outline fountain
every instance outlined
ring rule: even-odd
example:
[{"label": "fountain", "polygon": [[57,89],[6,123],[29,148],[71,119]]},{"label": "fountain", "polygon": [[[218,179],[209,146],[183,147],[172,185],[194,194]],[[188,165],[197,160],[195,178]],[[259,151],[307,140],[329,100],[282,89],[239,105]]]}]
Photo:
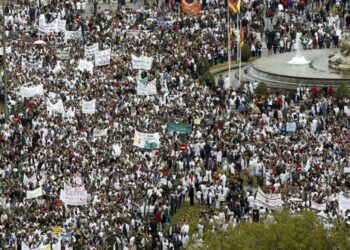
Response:
[{"label": "fountain", "polygon": [[[314,86],[321,87],[331,87],[336,88],[343,84],[350,85],[350,35],[342,33],[340,44],[340,48],[303,50],[301,54],[300,34],[297,35],[296,52],[283,53],[260,58],[243,70],[242,79],[252,81],[265,82],[269,87],[283,89],[295,89],[300,86],[310,87]],[[234,76],[238,79],[238,73]]]},{"label": "fountain", "polygon": [[311,62],[306,60],[305,56],[302,55],[301,37],[301,33],[299,31],[296,35],[296,54],[289,62],[288,60],[288,64],[297,65],[301,65],[308,64]]}]

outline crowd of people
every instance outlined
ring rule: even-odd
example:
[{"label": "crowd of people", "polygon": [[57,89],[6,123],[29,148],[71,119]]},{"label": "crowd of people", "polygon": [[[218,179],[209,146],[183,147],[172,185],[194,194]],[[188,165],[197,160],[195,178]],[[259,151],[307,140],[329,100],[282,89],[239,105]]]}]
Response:
[{"label": "crowd of people", "polygon": [[[350,222],[350,216],[340,199],[348,199],[350,179],[347,173],[349,158],[349,99],[335,99],[333,88],[323,89],[298,87],[295,93],[278,91],[261,98],[254,93],[255,83],[244,82],[238,89],[232,89],[229,84],[212,88],[197,83],[200,59],[205,58],[213,65],[227,60],[227,7],[214,1],[206,2],[198,16],[184,15],[176,3],[162,8],[152,5],[136,11],[123,6],[91,15],[83,15],[74,2],[64,1],[20,1],[6,5],[5,12],[7,44],[9,122],[2,113],[0,136],[0,249],[36,249],[49,245],[64,249],[179,249],[188,245],[190,229],[200,238],[205,230],[203,220],[220,220],[219,226],[234,225],[241,220],[251,218],[253,209],[261,207],[254,198],[257,184],[267,194],[281,194],[284,205],[294,212],[309,208],[329,219]],[[275,39],[293,38],[293,32],[299,31],[318,40],[317,48],[323,48],[320,41],[322,36],[332,35],[346,17],[345,13],[330,13],[334,8],[343,9],[345,1],[268,1],[268,8],[264,8],[263,1],[242,1],[241,14],[245,32],[245,42],[253,48],[255,44],[264,42],[263,36],[266,27],[266,43],[272,49]],[[208,207],[208,212],[198,223],[198,228],[190,228],[187,223],[171,224],[172,217],[184,203]],[[159,144],[140,145],[135,140],[136,132],[159,135]],[[86,54],[96,43],[98,51],[110,51],[110,60],[102,65],[94,65],[97,55]],[[136,69],[132,56],[150,58],[154,61],[149,69]],[[156,84],[156,93],[139,94],[138,87],[141,82]],[[169,131],[168,123],[186,124],[187,131]],[[265,13],[273,14],[271,28],[266,26]],[[84,111],[83,102],[95,102],[88,112]],[[313,13],[312,6],[321,8],[320,14]],[[76,204],[65,204],[69,196]],[[280,52],[287,50],[279,43]],[[57,20],[64,21],[63,30]],[[294,15],[286,12],[295,9]]]}]

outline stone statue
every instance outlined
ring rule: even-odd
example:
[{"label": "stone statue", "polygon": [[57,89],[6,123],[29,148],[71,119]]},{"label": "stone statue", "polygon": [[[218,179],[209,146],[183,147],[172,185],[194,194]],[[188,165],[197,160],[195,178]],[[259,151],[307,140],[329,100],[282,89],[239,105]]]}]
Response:
[{"label": "stone statue", "polygon": [[350,71],[350,33],[348,32],[343,32],[342,34],[342,38],[339,44],[340,50],[340,52],[331,53],[329,57],[329,66],[332,68],[343,71]]}]

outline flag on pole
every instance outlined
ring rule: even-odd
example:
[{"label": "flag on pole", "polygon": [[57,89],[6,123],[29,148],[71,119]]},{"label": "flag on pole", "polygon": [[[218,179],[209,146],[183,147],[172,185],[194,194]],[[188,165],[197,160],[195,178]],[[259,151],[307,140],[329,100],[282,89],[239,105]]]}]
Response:
[{"label": "flag on pole", "polygon": [[244,33],[242,23],[240,23],[240,40],[239,45],[241,49],[243,48],[244,44]]},{"label": "flag on pole", "polygon": [[228,0],[228,7],[231,14],[236,14],[240,12],[240,10],[241,0]]},{"label": "flag on pole", "polygon": [[199,0],[182,0],[181,3],[181,7],[183,13],[191,15],[196,15],[200,14],[201,5]]}]

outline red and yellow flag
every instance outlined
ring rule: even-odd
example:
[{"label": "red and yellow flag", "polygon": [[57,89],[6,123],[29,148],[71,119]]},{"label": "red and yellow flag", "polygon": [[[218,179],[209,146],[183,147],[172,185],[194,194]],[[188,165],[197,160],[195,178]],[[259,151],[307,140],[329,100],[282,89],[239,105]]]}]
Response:
[{"label": "red and yellow flag", "polygon": [[200,14],[201,4],[200,5],[200,0],[182,0],[181,3],[181,7],[183,13],[191,15],[196,15]]},{"label": "red and yellow flag", "polygon": [[240,12],[241,0],[228,0],[228,7],[231,14],[236,14]]},{"label": "red and yellow flag", "polygon": [[244,33],[242,23],[240,23],[240,40],[239,45],[241,49],[243,48],[244,44]]}]

